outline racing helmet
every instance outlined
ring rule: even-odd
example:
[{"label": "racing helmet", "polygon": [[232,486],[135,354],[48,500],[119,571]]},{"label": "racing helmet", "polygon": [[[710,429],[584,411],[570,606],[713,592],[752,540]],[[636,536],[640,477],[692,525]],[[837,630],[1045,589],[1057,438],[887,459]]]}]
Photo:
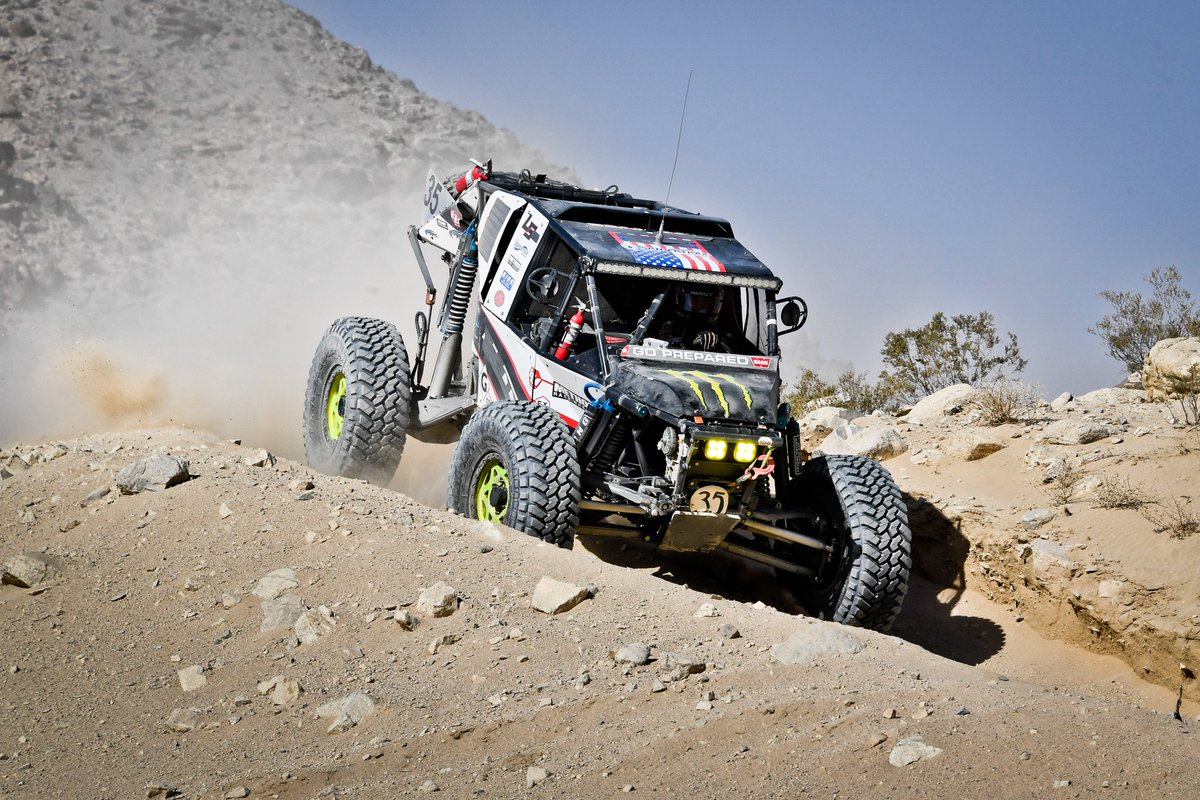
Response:
[{"label": "racing helmet", "polygon": [[710,323],[716,320],[722,308],[725,291],[723,287],[707,285],[686,286],[682,285],[676,288],[676,310],[683,318],[699,322]]}]

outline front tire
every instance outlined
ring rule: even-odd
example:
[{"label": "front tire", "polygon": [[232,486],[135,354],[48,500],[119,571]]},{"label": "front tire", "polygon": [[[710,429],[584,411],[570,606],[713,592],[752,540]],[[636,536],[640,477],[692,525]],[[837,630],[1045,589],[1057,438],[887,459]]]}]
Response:
[{"label": "front tire", "polygon": [[304,443],[306,460],[314,468],[327,474],[366,479],[384,485],[390,481],[401,459],[410,419],[411,379],[407,354],[402,338],[393,324],[381,320],[359,317],[346,317],[335,321],[326,332],[318,346],[309,372],[304,413]]},{"label": "front tire", "polygon": [[580,497],[580,472],[575,445],[567,427],[553,410],[542,404],[499,400],[475,412],[463,430],[451,462],[447,504],[450,509],[471,518],[489,520],[503,524],[562,547],[571,547],[578,520]]},{"label": "front tire", "polygon": [[834,550],[817,566],[815,577],[801,579],[797,592],[811,614],[844,624],[886,631],[899,612],[907,591],[912,562],[911,537],[904,500],[890,473],[878,461],[860,456],[832,455],[808,461],[794,486],[797,500],[820,514]]}]

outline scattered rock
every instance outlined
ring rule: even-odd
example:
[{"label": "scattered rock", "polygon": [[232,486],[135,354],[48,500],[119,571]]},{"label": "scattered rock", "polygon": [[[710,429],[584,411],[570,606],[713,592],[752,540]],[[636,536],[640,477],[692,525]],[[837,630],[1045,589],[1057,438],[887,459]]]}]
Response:
[{"label": "scattered rock", "polygon": [[992,432],[978,429],[972,429],[954,432],[944,444],[945,453],[965,461],[973,461],[981,459],[1004,448],[1007,443],[999,435]]},{"label": "scattered rock", "polygon": [[258,684],[256,688],[260,694],[269,694],[271,701],[276,705],[282,706],[287,705],[297,700],[304,689],[296,679],[279,675]]},{"label": "scattered rock", "polygon": [[290,568],[279,568],[262,577],[252,590],[252,594],[264,600],[271,600],[299,586],[299,579],[295,570]]},{"label": "scattered rock", "polygon": [[529,766],[526,772],[526,788],[531,788],[546,780],[549,776],[548,771],[543,768],[535,766]]},{"label": "scattered rock", "polygon": [[1074,399],[1073,395],[1069,392],[1064,392],[1056,398],[1050,403],[1050,407],[1054,412],[1059,413],[1063,412],[1071,403]]},{"label": "scattered rock", "polygon": [[147,783],[145,788],[147,800],[169,800],[172,798],[178,798],[183,796],[182,790],[177,786],[160,781],[152,781]]},{"label": "scattered rock", "polygon": [[548,576],[543,576],[535,587],[532,598],[532,605],[534,609],[550,615],[563,613],[573,608],[589,596],[589,592],[586,588],[563,582]]},{"label": "scattered rock", "polygon": [[117,474],[116,483],[122,494],[135,494],[145,491],[161,491],[186,481],[190,478],[188,460],[164,454],[158,454],[141,459],[126,466]]},{"label": "scattered rock", "polygon": [[0,570],[0,583],[13,585],[23,588],[32,588],[46,581],[54,575],[54,569],[50,562],[41,554],[26,552],[9,558]]},{"label": "scattered rock", "polygon": [[918,761],[935,757],[942,753],[942,749],[926,744],[918,736],[901,739],[889,754],[889,763],[897,767],[902,767],[910,765]]},{"label": "scattered rock", "polygon": [[193,665],[179,670],[177,674],[181,689],[185,692],[190,692],[198,690],[207,685],[207,677],[203,674],[204,670],[203,666],[199,665]]},{"label": "scattered rock", "polygon": [[277,462],[276,457],[271,453],[265,449],[259,449],[252,454],[245,457],[242,462],[248,466],[259,467],[274,466]]},{"label": "scattered rock", "polygon": [[397,609],[393,615],[393,619],[400,628],[406,631],[411,631],[415,629],[419,623],[419,617],[407,609]]},{"label": "scattered rock", "polygon": [[613,660],[618,663],[626,663],[638,666],[647,664],[650,660],[650,649],[647,645],[640,643],[631,643],[624,645],[611,655]]},{"label": "scattered rock", "polygon": [[440,787],[432,780],[426,780],[418,787],[418,791],[425,793],[437,792],[440,791]]},{"label": "scattered rock", "polygon": [[458,604],[457,590],[442,581],[440,581],[421,592],[416,604],[416,608],[420,613],[436,618],[450,616],[457,610]]},{"label": "scattered rock", "polygon": [[165,724],[167,731],[181,733],[192,731],[201,725],[202,721],[202,714],[198,709],[189,708],[185,709],[173,709]]},{"label": "scattered rock", "polygon": [[292,628],[307,608],[300,597],[296,595],[285,595],[274,599],[264,600],[261,605],[262,619],[259,632],[265,632],[281,628]]},{"label": "scattered rock", "polygon": [[223,795],[223,800],[240,800],[243,798],[249,797],[251,793],[249,788],[245,786],[239,786],[227,790]]},{"label": "scattered rock", "polygon": [[353,692],[345,697],[323,704],[316,710],[319,717],[334,717],[327,730],[327,734],[336,734],[341,733],[354,727],[368,717],[376,713],[377,707],[375,702],[368,696],[360,692]]},{"label": "scattered rock", "polygon": [[1057,513],[1052,509],[1039,508],[1027,511],[1021,518],[1021,523],[1024,528],[1031,531],[1040,528],[1054,519]]},{"label": "scattered rock", "polygon": [[331,611],[326,606],[322,605],[316,608],[303,611],[294,624],[294,629],[297,640],[303,644],[310,644],[316,642],[319,638],[333,630],[336,624]]},{"label": "scattered rock", "polygon": [[108,496],[111,492],[111,488],[106,486],[94,490],[84,497],[80,504],[81,507],[85,507],[91,503]]},{"label": "scattered rock", "polygon": [[1069,445],[1078,445],[1091,443],[1109,437],[1113,432],[1106,426],[1094,421],[1070,419],[1063,419],[1049,424],[1035,439],[1052,444]]},{"label": "scattered rock", "polygon": [[711,618],[721,616],[719,611],[712,603],[702,603],[694,614],[695,618]]},{"label": "scattered rock", "polygon": [[830,625],[812,625],[798,631],[783,643],[774,645],[771,649],[771,653],[774,658],[784,664],[799,664],[815,660],[828,655],[853,655],[862,651],[865,645],[838,626]]}]

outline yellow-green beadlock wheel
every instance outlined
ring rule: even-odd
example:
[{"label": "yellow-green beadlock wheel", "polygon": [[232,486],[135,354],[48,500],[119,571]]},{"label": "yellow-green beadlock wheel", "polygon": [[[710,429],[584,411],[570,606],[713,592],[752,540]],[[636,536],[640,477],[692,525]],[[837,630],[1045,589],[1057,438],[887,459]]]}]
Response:
[{"label": "yellow-green beadlock wheel", "polygon": [[347,317],[338,320],[328,329],[319,344],[309,373],[304,412],[304,443],[306,459],[311,466],[327,474],[367,479],[385,485],[395,472],[402,454],[411,413],[411,377],[404,343],[394,325],[380,320],[360,317]]},{"label": "yellow-green beadlock wheel", "polygon": [[335,440],[340,437],[345,417],[345,405],[347,390],[347,382],[345,374],[339,371],[333,376],[329,389],[326,406],[326,432],[329,440]]},{"label": "yellow-green beadlock wheel", "polygon": [[563,547],[571,546],[578,521],[580,498],[580,472],[574,441],[562,419],[548,405],[517,401],[496,401],[475,412],[464,428],[451,461],[447,498],[449,508],[466,516],[505,525]]},{"label": "yellow-green beadlock wheel", "polygon": [[509,473],[497,457],[487,458],[480,464],[478,476],[475,483],[475,515],[478,519],[502,523],[508,510],[509,500]]}]

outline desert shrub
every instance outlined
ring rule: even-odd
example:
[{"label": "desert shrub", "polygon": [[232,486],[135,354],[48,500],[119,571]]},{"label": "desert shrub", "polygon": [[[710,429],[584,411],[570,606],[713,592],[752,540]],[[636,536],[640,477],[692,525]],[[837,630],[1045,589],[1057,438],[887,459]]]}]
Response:
[{"label": "desert shrub", "polygon": [[809,368],[804,368],[796,380],[795,384],[784,389],[784,400],[789,403],[794,413],[800,415],[806,410],[835,404],[836,386],[826,381],[816,372]]},{"label": "desert shrub", "polygon": [[785,391],[784,400],[789,403],[794,414],[801,415],[807,410],[827,406],[842,407],[859,414],[868,414],[876,410],[894,410],[899,403],[881,384],[872,384],[864,374],[848,370],[839,375],[834,383],[827,382],[812,370],[806,368],[801,373],[793,387]]},{"label": "desert shrub", "polygon": [[1192,512],[1189,501],[1184,498],[1172,497],[1170,501],[1149,503],[1139,509],[1140,513],[1160,532],[1168,532],[1172,538],[1185,539],[1200,531],[1200,517]]},{"label": "desert shrub", "polygon": [[1177,403],[1183,421],[1189,425],[1200,425],[1200,366],[1193,366],[1186,377],[1174,376],[1167,376],[1168,387],[1167,406],[1173,408]]},{"label": "desert shrub", "polygon": [[1093,492],[1092,503],[1094,507],[1104,509],[1139,509],[1155,501],[1153,497],[1140,488],[1136,486],[1126,477],[1111,475],[1105,475]]},{"label": "desert shrub", "polygon": [[1081,472],[1075,466],[1070,460],[1064,462],[1054,474],[1046,479],[1042,490],[1054,504],[1061,506],[1068,504],[1074,497],[1079,483],[1082,478]]},{"label": "desert shrub", "polygon": [[1142,370],[1145,357],[1159,340],[1200,334],[1200,313],[1193,304],[1190,292],[1181,285],[1181,275],[1173,265],[1165,268],[1155,268],[1145,280],[1153,290],[1148,298],[1137,292],[1104,290],[1099,295],[1113,306],[1113,311],[1103,317],[1088,331],[1102,338],[1110,356],[1119,362],[1131,373]]},{"label": "desert shrub", "polygon": [[1035,386],[1016,380],[1005,379],[994,382],[977,390],[969,401],[969,405],[980,412],[982,424],[989,426],[1019,422],[1032,416],[1038,409],[1042,401],[1040,390]]},{"label": "desert shrub", "polygon": [[1027,363],[1021,356],[1016,336],[1009,332],[1004,339],[996,332],[993,314],[984,311],[974,315],[964,314],[948,317],[942,312],[936,312],[930,322],[921,327],[887,334],[881,354],[888,369],[880,374],[880,383],[888,394],[903,402],[910,402],[959,382],[979,387],[989,381],[1004,379],[1007,371],[1020,372]]}]

